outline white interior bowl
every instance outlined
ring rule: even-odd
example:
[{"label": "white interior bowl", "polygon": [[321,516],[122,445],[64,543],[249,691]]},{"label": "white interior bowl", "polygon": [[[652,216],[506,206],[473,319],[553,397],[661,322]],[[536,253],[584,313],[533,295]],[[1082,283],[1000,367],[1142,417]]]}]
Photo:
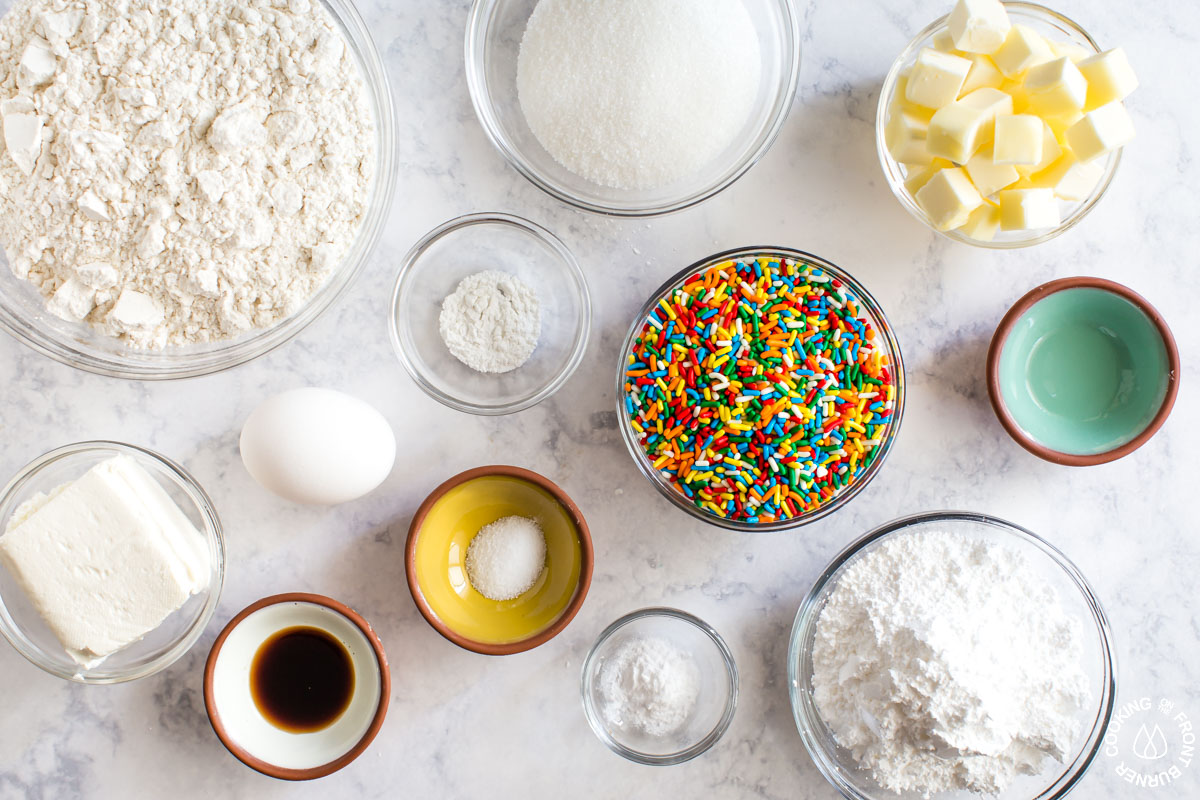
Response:
[{"label": "white interior bowl", "polygon": [[[375,736],[385,716],[390,693],[390,678],[386,657],[377,636],[361,616],[341,603],[319,595],[285,594],[260,600],[234,617],[215,642],[205,670],[204,692],[206,709],[217,736],[235,757],[255,770],[279,779],[304,780],[321,777],[341,769],[363,752]],[[275,726],[262,714],[251,693],[251,665],[260,647],[277,632],[294,627],[314,627],[326,632],[342,643],[350,657],[354,675],[353,693],[347,709],[330,725],[314,732],[294,733]]]}]

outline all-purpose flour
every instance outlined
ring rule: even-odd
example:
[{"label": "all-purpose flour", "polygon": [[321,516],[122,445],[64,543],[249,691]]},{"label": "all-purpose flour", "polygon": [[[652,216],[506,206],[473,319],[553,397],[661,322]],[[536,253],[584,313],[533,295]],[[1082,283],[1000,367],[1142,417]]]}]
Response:
[{"label": "all-purpose flour", "polygon": [[139,348],[230,339],[250,329],[269,327],[296,311],[321,285],[351,245],[362,220],[374,158],[373,121],[357,63],[327,10],[314,0],[22,0],[0,22],[0,117],[4,130],[0,167],[0,239],[14,274],[35,284],[57,316],[84,321]]},{"label": "all-purpose flour", "polygon": [[1062,760],[1080,733],[1080,717],[1091,696],[1083,669],[1080,620],[1065,613],[1055,592],[1017,552],[949,532],[900,534],[868,552],[845,570],[819,617],[814,652],[814,701],[836,738],[888,790],[929,793],[960,789],[982,792],[1001,792],[1020,773],[1037,774],[1047,757]]}]

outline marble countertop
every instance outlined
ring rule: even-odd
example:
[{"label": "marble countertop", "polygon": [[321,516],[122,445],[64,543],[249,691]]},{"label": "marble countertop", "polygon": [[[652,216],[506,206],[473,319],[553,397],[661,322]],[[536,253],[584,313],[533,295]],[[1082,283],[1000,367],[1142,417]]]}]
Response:
[{"label": "marble countertop", "polygon": [[[203,379],[152,385],[89,376],[37,355],[6,336],[0,342],[0,477],[54,446],[89,438],[113,438],[153,448],[185,464],[213,497],[226,527],[230,565],[220,608],[201,642],[173,667],[147,680],[111,687],[76,686],[42,673],[5,645],[0,656],[0,798],[599,797],[835,798],[800,745],[787,700],[785,661],[788,631],[802,597],[826,562],[850,540],[895,516],[938,508],[978,509],[1023,524],[1062,547],[1094,584],[1116,633],[1121,704],[1145,698],[1200,720],[1200,634],[1196,598],[1200,545],[1189,501],[1200,478],[1200,426],[1192,416],[1200,320],[1190,305],[1200,300],[1200,169],[1195,151],[1200,120],[1191,72],[1200,28],[1200,4],[1179,2],[1134,5],[1114,0],[1057,0],[1055,8],[1082,22],[1103,46],[1124,45],[1143,84],[1129,104],[1139,129],[1107,197],[1083,224],[1051,243],[1019,252],[992,252],[940,240],[907,215],[888,190],[876,159],[873,122],[878,91],[891,60],[915,31],[948,8],[946,0],[802,0],[805,51],[799,91],[784,132],[767,157],[733,187],[700,207],[650,222],[588,216],[551,201],[505,165],[474,120],[461,65],[467,0],[362,0],[359,5],[385,57],[399,109],[400,187],[388,229],[365,274],[340,303],[293,342],[247,366]],[[853,272],[882,303],[896,327],[908,364],[909,404],[896,448],[875,482],[844,511],[788,535],[738,536],[694,522],[667,504],[636,471],[616,430],[611,375],[630,319],[651,289],[683,265],[719,249],[762,243],[790,245],[820,254]],[[583,366],[555,398],[523,413],[493,420],[456,413],[425,396],[400,368],[386,340],[386,304],[398,262],[417,237],[451,216],[484,209],[519,213],[552,229],[577,253],[594,295],[594,332]],[[1174,414],[1150,444],[1117,463],[1082,470],[1056,466],[1030,456],[1007,437],[988,406],[982,368],[990,335],[1006,308],[1026,290],[1049,279],[1081,273],[1116,279],[1143,294],[1167,317],[1182,349],[1184,379]],[[474,655],[443,640],[421,619],[406,589],[401,557],[407,526],[420,500],[442,479],[473,465],[510,462],[550,475],[574,497],[591,523],[596,555],[595,580],[581,613],[559,637],[534,651],[503,659]],[[334,776],[305,785],[274,781],[243,767],[219,744],[204,715],[200,675],[209,646],[228,618],[257,598],[284,591],[322,592],[350,604],[372,621],[387,647],[393,671],[392,708],[376,742],[358,761]],[[631,609],[659,604],[680,607],[709,621],[728,639],[742,672],[742,698],[731,730],[712,751],[691,763],[668,768],[637,767],[609,752],[589,731],[579,701],[579,667],[602,627]],[[270,394],[304,384],[334,387],[366,399],[387,415],[402,452],[387,483],[363,500],[325,511],[296,507],[269,495],[247,476],[236,453],[239,427],[254,405]],[[1100,756],[1076,793],[1081,799],[1200,796],[1199,764],[1161,788],[1136,788],[1122,777],[1123,752]]]}]

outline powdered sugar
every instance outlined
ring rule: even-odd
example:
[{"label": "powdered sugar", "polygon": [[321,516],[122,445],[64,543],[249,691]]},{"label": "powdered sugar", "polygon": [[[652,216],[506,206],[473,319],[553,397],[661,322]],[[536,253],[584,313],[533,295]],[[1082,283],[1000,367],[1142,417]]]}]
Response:
[{"label": "powdered sugar", "polygon": [[1062,761],[1080,732],[1080,714],[1090,695],[1083,669],[1080,620],[1065,613],[1054,590],[1016,551],[949,532],[899,534],[869,551],[845,570],[819,616],[814,653],[814,701],[836,738],[887,790],[929,793],[960,789],[982,792],[1001,792],[1019,773],[1036,774],[1047,757]]},{"label": "powdered sugar", "polygon": [[638,637],[623,641],[601,667],[598,686],[606,702],[602,711],[611,725],[641,731],[650,736],[661,737],[675,733],[683,727],[694,710],[700,689],[700,673],[692,657],[668,640],[655,637]]},{"label": "powdered sugar", "polygon": [[328,12],[315,0],[23,0],[0,23],[0,111],[5,129],[6,153],[0,155],[0,238],[14,274],[35,284],[57,316],[85,321],[138,347],[158,347],[233,338],[249,330],[272,326],[297,310],[321,286],[352,243],[363,217],[374,157],[373,122],[356,61]]},{"label": "powdered sugar", "polygon": [[534,290],[514,275],[495,270],[487,270],[469,276],[461,281],[453,293],[445,298],[439,318],[439,332],[452,355],[472,369],[486,373],[503,373],[516,369],[526,362],[536,348],[541,329],[540,304]]},{"label": "powdered sugar", "polygon": [[518,57],[517,82],[520,105],[532,132],[555,160],[574,173],[599,184],[622,189],[647,189],[663,186],[703,169],[727,147],[746,124],[758,95],[761,72],[759,40],[742,0],[540,0],[528,22]]}]

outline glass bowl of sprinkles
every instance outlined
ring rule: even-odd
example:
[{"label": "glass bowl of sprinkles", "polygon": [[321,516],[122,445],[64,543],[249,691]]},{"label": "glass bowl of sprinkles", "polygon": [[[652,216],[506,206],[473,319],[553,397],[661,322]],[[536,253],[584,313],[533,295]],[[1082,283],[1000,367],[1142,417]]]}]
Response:
[{"label": "glass bowl of sprinkles", "polygon": [[801,16],[794,0],[743,0],[757,39],[760,64],[758,85],[748,118],[719,154],[698,171],[664,185],[644,189],[607,187],[575,174],[558,162],[537,139],[523,113],[517,90],[518,58],[526,25],[539,0],[474,0],[466,28],[465,47],[466,78],[474,109],[486,136],[509,164],[536,187],[560,201],[585,211],[619,217],[637,217],[667,214],[705,201],[734,183],[766,154],[783,128],[798,86],[801,56]]},{"label": "glass bowl of sprinkles", "polygon": [[785,530],[823,518],[854,498],[880,470],[901,423],[904,405],[904,372],[900,348],[890,325],[875,299],[844,270],[812,254],[779,247],[753,247],[718,253],[682,270],[653,294],[636,318],[623,346],[616,391],[621,433],[637,467],[667,499],[694,517],[730,531],[761,532]]}]

